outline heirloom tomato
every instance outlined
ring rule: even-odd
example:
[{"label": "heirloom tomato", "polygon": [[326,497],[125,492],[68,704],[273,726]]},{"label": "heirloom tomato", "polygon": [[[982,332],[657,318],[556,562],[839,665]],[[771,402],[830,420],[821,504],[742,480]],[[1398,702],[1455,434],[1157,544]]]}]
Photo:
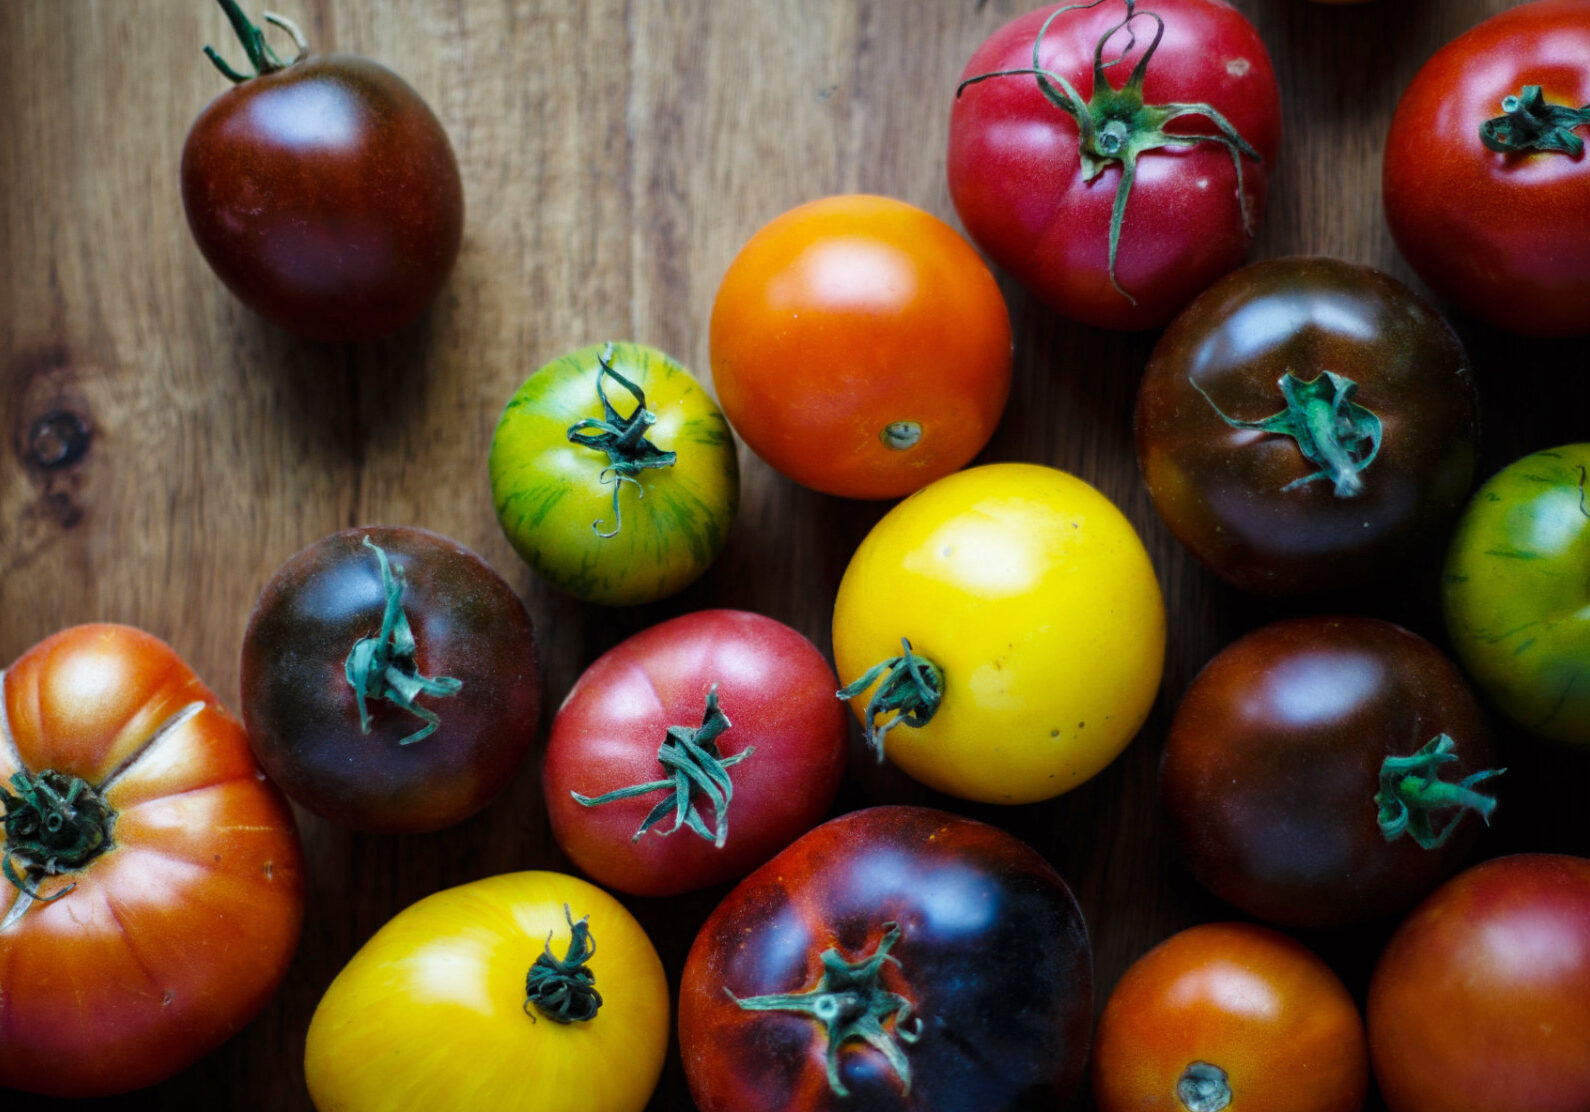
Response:
[{"label": "heirloom tomato", "polygon": [[1438,51],[1417,74],[1397,106],[1387,138],[1383,167],[1383,195],[1386,217],[1397,246],[1425,282],[1464,311],[1500,327],[1527,334],[1574,335],[1590,332],[1590,221],[1585,214],[1585,197],[1590,191],[1590,159],[1582,151],[1590,133],[1590,5],[1583,0],[1533,0],[1490,17]]},{"label": "heirloom tomato", "polygon": [[328,987],[308,1028],[304,1065],[310,1095],[319,1112],[638,1112],[645,1108],[660,1075],[669,1035],[670,1000],[662,963],[639,922],[613,897],[580,879],[551,872],[520,872],[481,879],[428,896],[399,913],[366,942]]},{"label": "heirloom tomato", "polygon": [[1459,659],[1483,695],[1510,719],[1538,736],[1590,747],[1590,584],[1584,571],[1590,566],[1590,504],[1585,491],[1590,468],[1590,442],[1536,452],[1505,467],[1483,484],[1463,513],[1450,545],[1443,577],[1445,624]]},{"label": "heirloom tomato", "polygon": [[1566,855],[1523,854],[1489,860],[1459,874],[1429,896],[1395,931],[1380,958],[1370,984],[1366,1008],[1372,1068],[1389,1112],[1583,1112],[1590,1107],[1590,860]]},{"label": "heirloom tomato", "polygon": [[1250,22],[1223,0],[1097,0],[1080,4],[1054,3],[1008,22],[981,45],[967,64],[951,111],[947,168],[952,201],[972,241],[1055,311],[1089,324],[1120,329],[1160,327],[1203,288],[1242,262],[1263,209],[1268,175],[1275,162],[1281,131],[1278,93],[1269,55]]},{"label": "heirloom tomato", "polygon": [[1493,754],[1482,712],[1457,667],[1425,639],[1386,621],[1356,617],[1304,617],[1268,625],[1227,646],[1193,680],[1169,728],[1161,766],[1161,795],[1183,858],[1196,877],[1215,894],[1254,916],[1283,925],[1318,927],[1394,913],[1413,902],[1458,868],[1496,804],[1490,795]]},{"label": "heirloom tomato", "polygon": [[1006,1112],[1063,1107],[1079,1085],[1087,1058],[1092,1012],[1091,951],[1081,913],[1064,882],[1035,850],[995,827],[927,808],[890,805],[846,814],[809,832],[736,887],[709,917],[691,948],[681,980],[679,1038],[686,1075],[700,1112],[844,1112],[853,1108],[878,1112]]},{"label": "heirloom tomato", "polygon": [[1205,565],[1238,588],[1276,594],[1339,588],[1382,574],[1419,551],[1454,518],[1472,483],[1478,432],[1476,391],[1461,343],[1445,321],[1403,285],[1371,268],[1325,258],[1291,258],[1257,263],[1225,278],[1190,304],[1161,338],[1142,378],[1136,412],[1136,442],[1142,473],[1159,512],[1178,539]]},{"label": "heirloom tomato", "polygon": [[142,631],[115,625],[84,625],[62,631],[33,647],[5,672],[0,687],[0,803],[4,808],[0,927],[0,1087],[81,1098],[120,1093],[160,1082],[208,1053],[252,1019],[281,981],[297,943],[304,901],[301,851],[290,808],[256,765],[241,726],[170,647]]},{"label": "heirloom tomato", "polygon": [[741,249],[722,280],[712,311],[710,333],[713,380],[729,422],[761,458],[786,476],[821,492],[853,498],[891,498],[906,494],[968,463],[991,437],[1008,397],[1013,342],[1006,304],[993,276],[971,245],[942,220],[912,205],[886,197],[847,194],[799,205],[762,228]]},{"label": "heirloom tomato", "polygon": [[726,542],[739,500],[739,472],[733,436],[718,406],[685,368],[656,349],[633,343],[607,343],[576,350],[541,367],[510,399],[495,430],[488,459],[496,514],[510,542],[533,569],[556,588],[584,601],[613,606],[637,605],[673,595],[695,581],[717,557]]},{"label": "heirloom tomato", "polygon": [[1211,923],[1193,927],[1167,939],[1136,961],[1114,988],[1100,1018],[1092,1064],[1093,1094],[1101,1112],[1244,1112],[1361,1112],[1368,1092],[1369,1066],[1364,1024],[1348,990],[1327,964],[1304,946],[1279,932],[1252,923]]},{"label": "heirloom tomato", "polygon": [[1059,795],[1096,774],[1124,748],[1145,720],[1156,694],[1165,652],[1165,609],[1152,565],[1131,523],[1106,497],[1077,477],[1037,464],[1003,463],[974,468],[940,480],[897,505],[873,528],[854,554],[838,588],[832,638],[840,679],[875,752],[934,789],[981,802],[1024,803]]},{"label": "heirloom tomato", "polygon": [[710,610],[674,618],[636,634],[599,658],[577,681],[555,717],[542,771],[548,813],[557,843],[582,870],[604,885],[642,896],[667,895],[739,878],[822,819],[838,788],[847,753],[847,717],[833,695],[838,683],[824,656],[803,635],[773,619],[744,611]]},{"label": "heirloom tomato", "polygon": [[429,832],[461,821],[480,810],[505,787],[534,738],[541,695],[536,643],[530,617],[507,583],[474,553],[435,533],[408,527],[371,526],[343,531],[313,543],[286,561],[262,591],[246,628],[241,662],[243,710],[251,744],[263,768],[291,798],[323,817],[356,829],[387,833]]},{"label": "heirloom tomato", "polygon": [[252,77],[236,72],[207,46],[206,53],[237,87],[216,98],[195,120],[184,143],[180,173],[183,204],[191,231],[205,259],[230,290],[249,308],[296,335],[318,340],[368,340],[391,334],[416,319],[437,294],[458,256],[464,217],[460,172],[444,129],[419,95],[396,74],[373,61],[347,54],[311,55],[299,29],[279,15],[264,17],[293,34],[300,53],[285,64],[233,0],[220,0],[256,72]]}]

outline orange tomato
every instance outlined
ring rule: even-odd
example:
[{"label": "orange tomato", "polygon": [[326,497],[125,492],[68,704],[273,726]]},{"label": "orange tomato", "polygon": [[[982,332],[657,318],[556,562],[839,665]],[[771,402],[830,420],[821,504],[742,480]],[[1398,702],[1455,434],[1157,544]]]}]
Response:
[{"label": "orange tomato", "polygon": [[871,195],[845,195],[816,200],[785,213],[755,233],[730,266],[717,293],[710,324],[711,366],[719,401],[732,426],[760,457],[789,478],[825,493],[858,498],[887,498],[905,495],[968,463],[993,434],[1008,394],[1013,349],[1008,311],[991,272],[967,241],[937,217],[901,201]]},{"label": "orange tomato", "polygon": [[1100,1112],[1193,1112],[1225,1108],[1232,1112],[1360,1112],[1366,1099],[1369,1071],[1364,1024],[1347,990],[1327,965],[1299,942],[1271,929],[1246,922],[1199,925],[1169,938],[1140,958],[1119,981],[1101,1015],[1094,1055],[1094,1093]]},{"label": "orange tomato", "polygon": [[301,853],[291,811],[254,760],[242,728],[171,648],[147,633],[119,625],[89,625],[70,628],[36,645],[5,673],[0,691],[0,802],[5,805],[3,898],[0,902],[0,1086],[60,1096],[101,1096],[151,1085],[189,1065],[236,1031],[261,1008],[284,974],[297,942],[303,903]]}]

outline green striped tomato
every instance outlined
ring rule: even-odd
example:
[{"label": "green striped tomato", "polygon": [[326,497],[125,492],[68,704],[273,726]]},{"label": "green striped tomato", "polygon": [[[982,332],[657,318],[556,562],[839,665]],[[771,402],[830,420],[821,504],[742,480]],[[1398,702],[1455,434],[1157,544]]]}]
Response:
[{"label": "green striped tomato", "polygon": [[492,439],[489,466],[495,509],[507,536],[528,564],[554,587],[585,601],[608,605],[638,605],[674,594],[698,578],[722,551],[739,499],[738,467],[731,430],[714,401],[687,370],[662,352],[636,343],[616,342],[587,346],[546,364],[526,381],[508,403]]}]

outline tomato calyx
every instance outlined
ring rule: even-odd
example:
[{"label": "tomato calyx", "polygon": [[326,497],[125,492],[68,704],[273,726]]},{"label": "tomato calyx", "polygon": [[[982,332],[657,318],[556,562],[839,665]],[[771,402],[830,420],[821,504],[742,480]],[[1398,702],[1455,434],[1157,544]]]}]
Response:
[{"label": "tomato calyx", "polygon": [[[1166,31],[1163,18],[1153,12],[1137,12],[1134,0],[1125,0],[1126,17],[1105,31],[1095,44],[1092,97],[1085,101],[1064,76],[1043,67],[1040,55],[1043,39],[1056,18],[1067,13],[1094,8],[1106,0],[1095,0],[1059,8],[1045,19],[1033,44],[1033,66],[981,74],[965,79],[957,89],[957,98],[970,85],[997,77],[1033,76],[1046,100],[1072,117],[1078,127],[1078,149],[1084,183],[1093,181],[1114,163],[1121,168],[1110,220],[1108,270],[1112,286],[1134,306],[1138,301],[1118,283],[1116,271],[1118,247],[1127,202],[1135,180],[1136,160],[1142,153],[1168,147],[1191,147],[1204,142],[1219,144],[1230,153],[1236,173],[1236,190],[1243,230],[1251,238],[1255,233],[1255,219],[1243,182],[1243,157],[1262,163],[1262,157],[1220,112],[1208,103],[1145,104],[1143,89],[1149,63]],[[1104,71],[1122,61],[1137,39],[1128,26],[1139,16],[1146,16],[1155,23],[1155,34],[1120,90],[1110,86]],[[1214,134],[1175,133],[1164,130],[1172,121],[1189,116],[1201,116],[1216,129]],[[1106,46],[1121,30],[1128,30],[1128,45],[1121,55],[1107,63],[1103,58]]]},{"label": "tomato calyx", "polygon": [[[900,724],[915,727],[926,725],[934,716],[942,700],[943,684],[942,672],[930,659],[913,653],[909,640],[901,637],[902,654],[874,665],[854,681],[837,692],[835,697],[847,701],[858,697],[876,682],[878,686],[867,703],[864,715],[866,740],[880,764],[884,759],[885,734]],[[894,716],[879,724],[879,717],[891,712]]]},{"label": "tomato calyx", "polygon": [[1503,115],[1486,120],[1480,126],[1480,140],[1490,150],[1503,154],[1530,151],[1557,151],[1576,158],[1584,152],[1584,141],[1572,129],[1590,122],[1590,104],[1578,109],[1546,102],[1541,85],[1525,85],[1518,94],[1502,99]]},{"label": "tomato calyx", "polygon": [[[1447,841],[1466,811],[1474,811],[1488,825],[1497,800],[1474,790],[1476,784],[1504,773],[1505,769],[1484,770],[1456,782],[1440,780],[1442,767],[1458,759],[1455,740],[1443,732],[1433,738],[1414,754],[1404,757],[1389,756],[1381,765],[1379,790],[1374,798],[1379,809],[1378,824],[1387,841],[1393,841],[1406,833],[1423,849],[1438,849]],[[1438,829],[1432,818],[1433,812],[1457,808],[1459,812]]]},{"label": "tomato calyx", "polygon": [[[644,486],[634,477],[643,470],[668,468],[676,462],[677,453],[660,449],[646,439],[646,431],[657,422],[656,414],[646,408],[645,395],[640,387],[618,372],[613,365],[614,346],[610,341],[598,357],[597,393],[604,410],[604,418],[584,418],[568,429],[567,437],[571,442],[607,453],[610,465],[601,472],[600,482],[613,487],[613,530],[602,532],[600,520],[592,523],[592,530],[605,539],[616,536],[622,526],[619,495],[625,481],[635,485],[639,497],[645,497]],[[602,378],[611,376],[630,393],[636,402],[636,407],[627,418],[620,416],[606,394]]]},{"label": "tomato calyx", "polygon": [[586,916],[575,923],[570,907],[564,904],[565,916],[571,931],[570,942],[562,959],[555,957],[551,949],[553,932],[549,932],[542,954],[536,958],[526,974],[524,1012],[535,1022],[535,1015],[531,1008],[554,1022],[565,1025],[594,1019],[604,1001],[596,989],[594,975],[586,964],[594,954],[595,946]]},{"label": "tomato calyx", "polygon": [[1319,466],[1320,470],[1286,484],[1281,490],[1291,490],[1321,478],[1331,480],[1336,498],[1353,497],[1364,490],[1361,475],[1380,451],[1383,429],[1379,415],[1353,400],[1358,383],[1334,372],[1326,371],[1308,382],[1288,370],[1277,382],[1287,408],[1265,419],[1247,420],[1228,416],[1194,378],[1188,380],[1227,425],[1239,429],[1250,429],[1293,438],[1306,460]]},{"label": "tomato calyx", "polygon": [[0,786],[0,803],[6,807],[3,822],[7,843],[0,873],[18,892],[18,898],[0,926],[0,931],[12,924],[33,902],[48,903],[67,895],[76,885],[72,883],[48,896],[42,895],[37,885],[45,877],[79,870],[110,847],[116,814],[100,793],[83,779],[48,768],[32,776],[24,769],[12,775],[10,783],[15,795]]},{"label": "tomato calyx", "polygon": [[741,998],[724,989],[737,1006],[745,1010],[794,1012],[810,1015],[823,1026],[826,1043],[826,1075],[831,1091],[840,1099],[850,1096],[839,1075],[838,1051],[845,1042],[860,1039],[880,1051],[900,1079],[903,1095],[910,1095],[912,1070],[901,1044],[912,1044],[921,1036],[922,1024],[919,1016],[911,1027],[912,1005],[906,997],[882,987],[881,973],[885,963],[901,964],[889,952],[902,936],[898,923],[884,923],[884,935],[871,955],[853,962],[845,959],[834,946],[820,954],[822,972],[817,985],[807,992]]},{"label": "tomato calyx", "polygon": [[362,734],[370,734],[369,699],[386,699],[426,723],[423,727],[399,741],[405,746],[427,738],[439,727],[440,718],[434,711],[413,701],[421,694],[442,697],[457,694],[463,682],[453,677],[426,677],[419,673],[416,660],[417,644],[401,601],[406,586],[402,567],[393,568],[384,550],[366,536],[362,543],[377,554],[386,601],[380,634],[358,640],[345,660],[345,675],[356,694]]},{"label": "tomato calyx", "polygon": [[1220,1066],[1199,1060],[1189,1064],[1177,1081],[1176,1096],[1187,1112],[1219,1112],[1229,1106],[1232,1096],[1228,1075]]},{"label": "tomato calyx", "polygon": [[309,51],[309,44],[301,29],[292,21],[274,12],[262,12],[263,19],[287,32],[293,39],[298,49],[298,55],[284,63],[265,38],[262,30],[245,15],[235,0],[218,0],[242,44],[255,73],[251,75],[244,74],[232,68],[212,46],[205,45],[203,49],[205,54],[221,73],[235,84],[241,84],[253,78],[280,71],[299,61]]},{"label": "tomato calyx", "polygon": [[[671,828],[657,830],[664,837],[686,827],[721,850],[728,833],[728,810],[734,788],[727,769],[755,753],[754,745],[726,758],[719,753],[716,739],[732,725],[718,703],[716,683],[708,691],[701,727],[669,726],[657,756],[658,763],[671,772],[667,778],[614,790],[593,798],[574,792],[569,793],[581,806],[590,807],[670,788],[671,792],[647,816],[630,840],[637,841],[670,813],[676,817]],[[711,803],[715,817],[715,830],[709,830],[697,803],[701,796]]]}]

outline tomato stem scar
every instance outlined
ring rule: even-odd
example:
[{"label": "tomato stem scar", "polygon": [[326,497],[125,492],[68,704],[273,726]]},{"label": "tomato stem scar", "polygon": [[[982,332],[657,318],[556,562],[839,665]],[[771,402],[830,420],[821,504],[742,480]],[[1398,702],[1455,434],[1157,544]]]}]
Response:
[{"label": "tomato stem scar", "polygon": [[[1475,811],[1487,825],[1496,805],[1496,799],[1473,790],[1474,785],[1503,773],[1505,769],[1487,770],[1475,773],[1457,782],[1442,781],[1440,777],[1442,767],[1458,760],[1455,741],[1443,732],[1433,738],[1410,757],[1386,757],[1380,772],[1380,789],[1374,798],[1379,810],[1378,824],[1387,841],[1394,841],[1406,832],[1423,849],[1437,849],[1447,841],[1466,810]],[[1431,816],[1434,811],[1457,808],[1458,812],[1442,828],[1436,829]]]},{"label": "tomato stem scar", "polygon": [[[677,454],[673,451],[664,451],[646,439],[646,433],[657,421],[656,415],[647,409],[643,389],[613,368],[614,343],[608,342],[598,358],[597,393],[604,412],[604,418],[584,418],[568,429],[567,436],[571,442],[607,453],[610,465],[601,472],[601,483],[612,485],[614,526],[610,532],[602,532],[600,520],[592,523],[592,529],[603,538],[615,537],[622,527],[619,494],[625,481],[635,485],[639,497],[645,497],[644,486],[634,477],[643,470],[668,468],[676,462]],[[633,396],[637,406],[627,418],[619,415],[606,394],[603,378],[611,376]]]},{"label": "tomato stem scar", "polygon": [[[835,697],[847,701],[858,697],[877,681],[878,686],[867,704],[864,715],[866,738],[880,764],[884,759],[884,738],[890,730],[901,724],[917,727],[927,724],[935,714],[942,699],[943,679],[941,670],[928,658],[913,653],[909,640],[901,638],[902,655],[878,663],[854,681],[837,692]],[[878,718],[892,711],[895,715],[880,725]]]},{"label": "tomato stem scar", "polygon": [[1228,1075],[1221,1067],[1202,1061],[1194,1061],[1186,1067],[1176,1085],[1176,1096],[1187,1112],[1219,1112],[1229,1106],[1232,1097]]},{"label": "tomato stem scar", "polygon": [[552,954],[551,943],[554,932],[549,932],[542,954],[536,958],[526,974],[524,1012],[535,1022],[532,1006],[545,1017],[560,1024],[589,1021],[595,1018],[603,1002],[600,994],[594,987],[595,977],[586,964],[594,954],[595,947],[586,916],[576,923],[566,903],[564,909],[571,933],[570,943],[562,960]]}]

